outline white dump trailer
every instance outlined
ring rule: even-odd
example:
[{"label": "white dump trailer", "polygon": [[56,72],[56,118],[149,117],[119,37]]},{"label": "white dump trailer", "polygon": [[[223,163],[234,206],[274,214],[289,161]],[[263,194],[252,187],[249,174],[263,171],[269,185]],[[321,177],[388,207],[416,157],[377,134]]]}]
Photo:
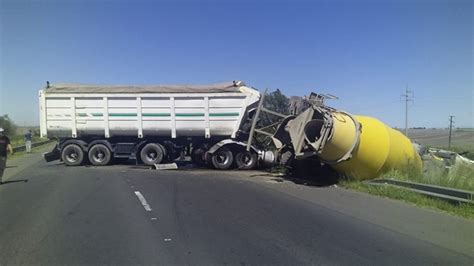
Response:
[{"label": "white dump trailer", "polygon": [[248,152],[245,148],[253,115],[260,99],[260,93],[239,81],[209,85],[114,86],[66,84],[49,84],[39,92],[40,120],[41,136],[51,138],[58,138],[59,142],[55,150],[45,155],[46,160],[62,159],[67,165],[79,165],[88,161],[94,165],[106,165],[114,158],[136,159],[148,165],[157,164],[175,159],[178,155],[187,151],[197,163],[207,163],[219,169],[227,169],[234,165],[240,168],[253,168],[265,154],[254,147]]}]

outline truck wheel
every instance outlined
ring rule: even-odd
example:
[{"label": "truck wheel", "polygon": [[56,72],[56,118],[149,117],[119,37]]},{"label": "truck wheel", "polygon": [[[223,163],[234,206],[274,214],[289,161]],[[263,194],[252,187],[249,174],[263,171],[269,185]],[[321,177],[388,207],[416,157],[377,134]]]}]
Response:
[{"label": "truck wheel", "polygon": [[163,158],[162,157],[161,162],[163,162],[167,160],[166,157],[167,159],[167,152],[166,148],[162,145],[161,144],[157,144],[161,149],[162,150]]},{"label": "truck wheel", "polygon": [[211,162],[212,160],[212,165],[217,169],[225,170],[230,168],[233,162],[233,155],[231,151],[227,148],[224,147],[219,149],[212,155]]},{"label": "truck wheel", "polygon": [[205,150],[201,148],[196,148],[198,149],[193,149],[191,156],[192,162],[196,164],[196,165],[203,166],[206,164],[205,159],[204,161]]},{"label": "truck wheel", "polygon": [[257,154],[253,152],[249,151],[241,151],[236,154],[235,158],[235,162],[238,169],[249,170],[255,168],[255,167],[257,163]]},{"label": "truck wheel", "polygon": [[109,164],[111,160],[112,154],[110,150],[106,145],[100,144],[95,144],[89,149],[88,156],[90,163],[95,166],[103,166]]},{"label": "truck wheel", "polygon": [[147,143],[142,149],[140,153],[140,157],[142,161],[145,165],[152,165],[161,163],[164,157],[164,148],[161,144],[155,143]]},{"label": "truck wheel", "polygon": [[212,157],[213,157],[210,153],[206,152],[205,151],[203,158],[204,156],[204,165],[202,166],[206,166],[210,168],[214,168],[215,170],[215,168],[212,161]]},{"label": "truck wheel", "polygon": [[61,158],[64,163],[69,166],[77,166],[82,164],[84,157],[84,152],[80,146],[76,144],[67,144],[62,150],[61,154]]}]

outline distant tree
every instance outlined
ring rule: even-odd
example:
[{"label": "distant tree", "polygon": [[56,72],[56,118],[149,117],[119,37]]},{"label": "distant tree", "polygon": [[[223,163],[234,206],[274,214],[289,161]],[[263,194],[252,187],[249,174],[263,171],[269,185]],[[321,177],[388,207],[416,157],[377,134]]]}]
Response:
[{"label": "distant tree", "polygon": [[[288,115],[290,114],[290,102],[289,98],[284,95],[278,88],[276,90],[265,95],[264,103],[264,107],[272,111],[283,114]],[[259,117],[257,128],[265,127],[277,122],[282,118],[265,112],[262,112]],[[271,146],[271,139],[264,135],[257,134],[255,137],[256,142],[266,147]],[[267,132],[272,133],[276,130],[276,125],[271,128],[266,129]]]},{"label": "distant tree", "polygon": [[7,114],[0,116],[0,127],[4,129],[5,130],[5,134],[10,135],[15,135],[17,127],[13,121],[9,118]]},{"label": "distant tree", "polygon": [[290,102],[289,98],[284,95],[279,89],[277,89],[271,93],[267,93],[265,97],[265,102],[264,104],[266,108],[279,113],[285,114],[289,114],[289,110]]}]

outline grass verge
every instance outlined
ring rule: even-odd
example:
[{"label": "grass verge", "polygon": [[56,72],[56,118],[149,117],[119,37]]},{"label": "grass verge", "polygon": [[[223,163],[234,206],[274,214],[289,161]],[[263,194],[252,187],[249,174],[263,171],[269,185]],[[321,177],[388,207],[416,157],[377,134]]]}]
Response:
[{"label": "grass verge", "polygon": [[474,220],[474,205],[468,204],[462,204],[456,205],[437,199],[432,198],[413,192],[387,185],[370,185],[360,181],[350,180],[344,180],[339,182],[340,186],[345,188],[367,193],[388,198],[399,200],[426,208],[445,212]]},{"label": "grass verge", "polygon": [[[383,175],[384,178],[392,178],[397,180],[408,181],[470,191],[474,191],[474,165],[460,161],[446,161],[428,158],[424,160],[423,174],[409,167],[406,169],[393,170]],[[339,183],[342,187],[388,198],[400,200],[422,207],[439,210],[467,218],[474,219],[474,204],[461,204],[457,205],[438,199],[433,198],[414,192],[388,185],[372,185],[355,180],[345,179]],[[449,168],[445,168],[448,164]]]},{"label": "grass verge", "polygon": [[[32,147],[32,153],[40,153],[51,150],[55,143],[56,142],[50,142],[36,147]],[[15,158],[20,157],[26,154],[26,151],[18,151],[20,152],[16,152],[12,155],[8,154],[8,159],[12,159]]]},{"label": "grass verge", "polygon": [[457,163],[451,166],[449,170],[445,168],[443,162],[425,161],[424,164],[424,170],[423,175],[412,171],[408,172],[393,170],[384,175],[385,178],[393,178],[398,180],[415,182],[463,190],[474,191],[474,166],[462,163]]},{"label": "grass verge", "polygon": [[[17,135],[10,137],[10,141],[12,146],[18,146],[25,145],[24,136],[22,135]],[[43,141],[48,139],[46,138],[42,138],[38,136],[33,136],[32,141],[33,143]]]}]

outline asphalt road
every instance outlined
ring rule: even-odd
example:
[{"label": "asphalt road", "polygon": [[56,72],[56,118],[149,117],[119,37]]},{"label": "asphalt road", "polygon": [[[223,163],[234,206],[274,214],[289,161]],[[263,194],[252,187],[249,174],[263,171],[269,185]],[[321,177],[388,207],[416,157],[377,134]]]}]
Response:
[{"label": "asphalt road", "polygon": [[332,187],[321,188],[296,184],[290,181],[283,181],[262,172],[231,171],[227,172],[198,169],[159,171],[124,165],[101,167],[67,167],[62,164],[43,162],[37,153],[10,160],[7,172],[7,183],[0,186],[0,265],[62,265],[66,264],[157,265],[398,265],[474,265],[474,221],[415,207],[407,204]]}]

